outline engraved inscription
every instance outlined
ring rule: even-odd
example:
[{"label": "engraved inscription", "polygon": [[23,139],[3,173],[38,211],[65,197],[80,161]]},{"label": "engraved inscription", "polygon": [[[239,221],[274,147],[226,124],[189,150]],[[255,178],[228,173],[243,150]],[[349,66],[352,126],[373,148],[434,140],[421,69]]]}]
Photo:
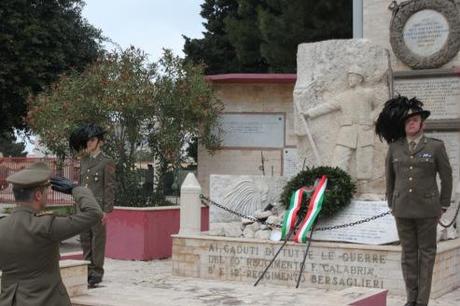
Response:
[{"label": "engraved inscription", "polygon": [[[392,215],[388,215],[372,221],[356,225],[352,227],[342,228],[329,231],[320,231],[315,234],[314,239],[326,241],[339,241],[368,244],[382,244],[394,242],[399,240],[394,219]],[[386,201],[365,201],[353,200],[350,204],[334,216],[327,219],[321,219],[318,223],[318,227],[327,227],[340,224],[344,224],[377,215],[388,211],[388,206]]]},{"label": "engraved inscription", "polygon": [[406,79],[396,79],[394,85],[396,93],[406,96],[410,98],[415,96],[421,100],[424,104],[424,108],[431,111],[431,115],[429,119],[456,119],[460,118],[460,78],[456,77],[440,77],[438,78],[428,78]]},{"label": "engraved inscription", "polygon": [[284,145],[285,124],[284,115],[280,114],[223,114],[221,118],[222,134],[220,135],[223,140],[222,145],[225,147],[250,147],[273,148],[282,148]]},{"label": "engraved inscription", "polygon": [[426,9],[413,14],[406,23],[403,30],[403,36],[406,46],[414,53],[420,56],[430,56],[443,48],[447,41],[449,33],[449,24],[446,18],[440,13],[434,10]]},{"label": "engraved inscription", "polygon": [[[385,284],[382,275],[384,275],[387,258],[385,254],[355,250],[333,250],[324,248],[316,248],[309,251],[306,257],[307,261],[304,272],[301,277],[301,282],[317,286],[338,288],[352,286],[374,288],[384,288]],[[201,264],[204,269],[206,278],[213,278],[218,277],[233,280],[245,280],[254,281],[259,278],[263,271],[277,251],[279,246],[267,246],[257,245],[247,246],[216,243],[211,243],[205,253],[201,257]],[[286,246],[281,252],[263,278],[266,280],[295,283],[298,277],[305,250],[290,246]]]},{"label": "engraved inscription", "polygon": [[297,154],[297,149],[295,148],[285,148],[283,151],[283,176],[290,177],[297,175],[297,173],[302,169],[299,169]]}]

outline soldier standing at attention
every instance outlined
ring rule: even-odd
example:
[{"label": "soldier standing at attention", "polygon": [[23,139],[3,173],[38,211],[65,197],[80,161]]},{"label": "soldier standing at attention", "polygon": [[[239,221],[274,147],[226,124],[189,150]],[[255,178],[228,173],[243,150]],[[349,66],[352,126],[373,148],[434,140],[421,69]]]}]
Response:
[{"label": "soldier standing at attention", "polygon": [[[432,276],[437,246],[436,237],[438,220],[450,205],[452,189],[452,171],[444,144],[441,140],[427,137],[423,134],[425,121],[431,112],[422,109],[423,104],[415,98],[409,100],[405,97],[400,96],[386,102],[385,106],[379,117],[376,126],[376,133],[387,140],[389,147],[386,159],[386,194],[389,206],[395,218],[402,251],[401,265],[406,286],[407,302],[404,306],[424,306],[428,305],[430,295]],[[439,193],[436,178],[439,173],[441,188]]]},{"label": "soldier standing at attention", "polygon": [[[70,299],[62,282],[59,266],[59,243],[89,228],[99,222],[102,217],[102,212],[90,190],[75,185],[68,179],[56,177],[50,179],[51,170],[46,164],[39,162],[13,174],[7,178],[8,183],[13,184],[13,192],[17,206],[13,210],[11,215],[0,220],[0,269],[3,273],[1,279],[0,306],[24,305],[45,306],[60,306],[71,305]],[[77,213],[68,217],[59,217],[42,210],[46,207],[48,185],[57,191],[73,195],[79,209]]]},{"label": "soldier standing at attention", "polygon": [[106,238],[106,226],[107,214],[112,212],[114,203],[115,165],[113,161],[104,155],[101,149],[103,143],[105,131],[100,127],[94,124],[87,124],[80,127],[73,132],[70,138],[70,147],[79,153],[83,151],[87,154],[80,160],[80,184],[90,189],[93,193],[103,212],[103,217],[101,221],[90,229],[80,234],[80,238],[85,260],[91,261],[88,267],[88,284],[91,289],[102,281],[104,271],[103,267],[104,263]]}]

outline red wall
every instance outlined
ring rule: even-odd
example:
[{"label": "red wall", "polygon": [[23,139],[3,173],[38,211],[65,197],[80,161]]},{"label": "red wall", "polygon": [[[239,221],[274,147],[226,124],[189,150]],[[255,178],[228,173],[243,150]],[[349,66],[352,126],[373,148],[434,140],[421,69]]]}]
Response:
[{"label": "red wall", "polygon": [[[180,221],[180,211],[179,207],[134,210],[125,208],[117,207],[109,216],[107,228],[106,256],[111,258],[133,260],[148,260],[171,257],[172,252],[172,240],[171,235],[179,233]],[[203,206],[201,220],[201,230],[206,232],[209,228],[209,208]]]}]

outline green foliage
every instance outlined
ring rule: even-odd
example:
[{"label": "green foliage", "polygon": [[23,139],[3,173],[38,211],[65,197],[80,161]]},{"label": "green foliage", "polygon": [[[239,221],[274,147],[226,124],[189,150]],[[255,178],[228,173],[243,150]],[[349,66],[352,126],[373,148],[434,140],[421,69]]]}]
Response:
[{"label": "green foliage", "polygon": [[212,74],[223,73],[231,71],[240,71],[241,68],[236,57],[236,53],[230,42],[225,29],[225,25],[224,21],[226,17],[236,14],[238,3],[234,0],[206,0],[201,6],[201,16],[207,21],[203,23],[206,30],[202,39],[192,39],[184,36],[185,41],[184,52],[187,55],[187,59],[197,64],[205,63],[206,67],[206,74]]},{"label": "green foliage", "polygon": [[22,142],[16,142],[16,136],[11,132],[6,131],[2,133],[0,133],[0,152],[3,156],[4,157],[22,157],[26,156],[27,152],[23,151],[25,150],[25,144]]},{"label": "green foliage", "polygon": [[81,16],[81,12],[84,2],[80,0],[65,0],[53,1],[31,0],[1,0],[0,5],[0,117],[0,133],[4,131],[12,131],[12,127],[21,128],[25,127],[23,119],[26,115],[27,109],[26,99],[29,93],[37,94],[46,86],[57,79],[60,73],[74,69],[81,72],[87,64],[93,61],[102,53],[100,43],[102,39],[101,32],[86,22]]},{"label": "green foliage", "polygon": [[296,72],[296,52],[298,43],[311,42],[329,39],[352,38],[352,1],[318,0],[205,0],[202,6],[201,16],[208,21],[205,23],[206,31],[203,39],[194,39],[186,38],[184,50],[188,60],[205,63],[207,74],[237,72]]},{"label": "green foliage", "polygon": [[[81,74],[74,72],[60,77],[59,81],[42,93],[30,98],[29,124],[47,148],[62,159],[71,154],[68,145],[68,138],[72,130],[83,122],[96,122],[107,130],[104,151],[115,160],[117,167],[117,191],[116,204],[124,206],[141,206],[152,205],[162,202],[163,196],[161,179],[169,168],[178,168],[184,157],[182,150],[189,139],[196,136],[202,144],[210,150],[219,146],[219,142],[211,132],[216,128],[217,118],[221,108],[220,102],[216,100],[210,87],[204,80],[202,68],[186,63],[167,50],[159,63],[149,63],[144,52],[132,47],[125,50],[110,53],[89,67]],[[137,161],[156,160],[157,188],[155,195],[144,192],[143,175],[138,170]]]},{"label": "green foliage", "polygon": [[[289,208],[290,202],[290,198],[293,192],[304,186],[313,186],[316,179],[321,177],[322,175],[326,175],[328,180],[322,208],[321,212],[321,216],[325,217],[332,216],[342,208],[349,204],[353,195],[356,190],[356,186],[349,175],[344,171],[336,167],[320,166],[322,167],[309,168],[300,172],[287,183],[283,190],[281,197],[281,201],[287,209]],[[308,203],[303,204],[308,207]]]},{"label": "green foliage", "polygon": [[270,65],[270,71],[283,72],[296,72],[296,57],[297,47],[299,43],[310,42],[332,39],[351,38],[352,34],[352,0],[343,1],[329,0],[324,1],[310,0],[273,0],[268,2],[267,7],[258,9],[258,23],[262,38],[262,42],[260,47],[261,55]]}]

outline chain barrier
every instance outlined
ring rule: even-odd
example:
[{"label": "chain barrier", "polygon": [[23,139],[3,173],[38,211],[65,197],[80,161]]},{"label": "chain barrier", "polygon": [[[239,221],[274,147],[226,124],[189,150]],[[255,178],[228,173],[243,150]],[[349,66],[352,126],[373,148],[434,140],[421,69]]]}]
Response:
[{"label": "chain barrier", "polygon": [[[230,213],[239,217],[243,218],[265,225],[276,228],[281,228],[282,226],[278,224],[270,223],[271,222],[262,221],[252,216],[245,215],[239,212],[237,212],[231,209],[213,201],[206,197],[205,195],[201,194],[200,197],[203,204],[209,207],[209,204],[213,205],[222,209]],[[343,228],[350,227],[369,222],[383,217],[391,213],[391,211],[388,211],[377,215],[345,224],[336,225],[325,227],[315,228],[314,232],[315,231],[322,231],[333,230]]]},{"label": "chain barrier", "polygon": [[443,228],[447,228],[453,225],[457,218],[458,214],[460,210],[460,202],[457,208],[456,212],[451,222],[446,225],[447,224],[442,223],[441,218],[438,222],[440,226],[441,225]]},{"label": "chain barrier", "polygon": [[[213,205],[241,218],[247,219],[255,222],[275,228],[279,228],[283,227],[279,224],[276,224],[260,220],[252,216],[246,215],[231,209],[213,201],[204,195],[200,193],[200,198],[202,203],[207,206]],[[348,223],[337,225],[316,228],[314,231],[323,231],[334,230],[349,227],[351,227],[378,219],[391,214],[390,210],[383,213],[373,216],[359,220]],[[447,228],[453,225],[457,217],[460,210],[460,203],[455,213],[454,217],[450,223],[444,224],[440,219],[438,223],[443,227]]]}]

